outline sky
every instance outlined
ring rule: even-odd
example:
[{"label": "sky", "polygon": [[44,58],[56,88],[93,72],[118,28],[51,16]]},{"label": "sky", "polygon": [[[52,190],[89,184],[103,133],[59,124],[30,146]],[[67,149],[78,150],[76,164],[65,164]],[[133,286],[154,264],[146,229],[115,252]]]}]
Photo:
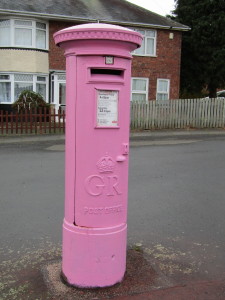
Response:
[{"label": "sky", "polygon": [[168,14],[171,14],[171,11],[174,10],[174,5],[175,1],[173,0],[127,0],[130,2],[145,8],[151,11],[161,15],[164,16]]}]

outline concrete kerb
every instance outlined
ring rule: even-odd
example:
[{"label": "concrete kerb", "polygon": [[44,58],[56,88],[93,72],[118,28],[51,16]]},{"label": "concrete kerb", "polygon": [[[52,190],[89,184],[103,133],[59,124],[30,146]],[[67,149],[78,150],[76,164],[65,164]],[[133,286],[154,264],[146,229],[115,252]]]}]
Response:
[{"label": "concrete kerb", "polygon": [[65,139],[65,135],[55,135],[51,134],[53,135],[16,135],[0,136],[0,146],[1,144],[20,143],[31,143],[38,142],[59,141],[64,141]]},{"label": "concrete kerb", "polygon": [[131,132],[130,137],[131,140],[138,140],[159,139],[165,139],[170,138],[168,139],[177,138],[191,138],[206,137],[221,136],[225,136],[225,129],[210,129],[195,130],[197,129],[189,130],[182,130],[176,129],[178,130],[163,130],[147,131],[135,132]]},{"label": "concrete kerb", "polygon": [[[159,140],[172,139],[190,139],[204,137],[219,137],[225,136],[225,129],[206,129],[202,130],[160,130],[150,131],[130,132],[130,140],[133,141]],[[0,136],[0,144],[21,143],[47,142],[54,141],[56,142],[61,141],[61,142],[65,140],[65,135],[61,134],[61,135],[56,134],[48,135],[16,135]]]}]

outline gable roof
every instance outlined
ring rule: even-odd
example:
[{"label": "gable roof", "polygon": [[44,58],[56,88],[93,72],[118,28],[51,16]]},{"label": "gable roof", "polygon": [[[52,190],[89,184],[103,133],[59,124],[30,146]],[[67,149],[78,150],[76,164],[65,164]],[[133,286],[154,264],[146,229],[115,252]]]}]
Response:
[{"label": "gable roof", "polygon": [[11,15],[39,17],[46,19],[63,20],[82,22],[102,22],[114,24],[136,26],[142,27],[159,28],[183,31],[189,30],[189,27],[173,21],[171,19],[161,16],[143,8],[133,4],[125,0],[46,0],[18,0],[20,1],[12,0],[0,0],[0,15]]}]

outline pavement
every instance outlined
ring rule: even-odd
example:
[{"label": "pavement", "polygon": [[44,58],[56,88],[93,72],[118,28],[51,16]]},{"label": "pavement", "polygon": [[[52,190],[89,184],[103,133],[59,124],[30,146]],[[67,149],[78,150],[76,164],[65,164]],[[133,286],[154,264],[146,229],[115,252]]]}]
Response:
[{"label": "pavement", "polygon": [[[128,249],[127,252],[127,270],[123,282],[112,287],[100,289],[79,289],[65,285],[60,279],[61,261],[59,257],[55,260],[51,260],[42,266],[41,273],[37,279],[35,274],[33,280],[38,279],[40,283],[34,283],[37,289],[47,289],[49,293],[48,298],[32,298],[26,295],[22,298],[5,298],[0,295],[0,299],[48,299],[57,300],[63,299],[68,300],[73,299],[77,300],[88,299],[106,299],[129,300],[186,300],[225,300],[225,284],[224,280],[204,280],[196,278],[182,284],[182,280],[174,282],[168,280],[163,272],[156,270],[154,263],[151,259],[147,250],[140,244]],[[171,130],[131,132],[130,139],[132,147],[139,146],[147,146],[156,144],[180,143],[186,143],[204,138],[212,139],[220,137],[225,137],[225,129],[197,130],[192,130]],[[41,141],[56,141],[60,143],[53,148],[48,150],[63,151],[65,135],[31,135],[29,136],[4,136],[0,137],[0,144],[27,143],[37,143]],[[164,249],[160,249],[160,255],[169,256],[169,252]]]}]

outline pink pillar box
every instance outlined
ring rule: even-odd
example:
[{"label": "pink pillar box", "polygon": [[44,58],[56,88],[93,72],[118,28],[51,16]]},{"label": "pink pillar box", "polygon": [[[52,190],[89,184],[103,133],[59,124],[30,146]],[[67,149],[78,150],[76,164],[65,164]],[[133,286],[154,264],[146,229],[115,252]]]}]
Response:
[{"label": "pink pillar box", "polygon": [[130,100],[131,62],[131,52],[140,46],[142,41],[142,36],[138,33],[123,27],[105,24],[85,24],[64,29],[54,34],[55,43],[65,50],[66,62],[66,156],[65,179],[65,216],[63,226],[63,243],[62,274],[69,284],[80,287],[103,287],[110,286],[122,281],[126,267],[127,204],[128,186],[129,125]]}]

